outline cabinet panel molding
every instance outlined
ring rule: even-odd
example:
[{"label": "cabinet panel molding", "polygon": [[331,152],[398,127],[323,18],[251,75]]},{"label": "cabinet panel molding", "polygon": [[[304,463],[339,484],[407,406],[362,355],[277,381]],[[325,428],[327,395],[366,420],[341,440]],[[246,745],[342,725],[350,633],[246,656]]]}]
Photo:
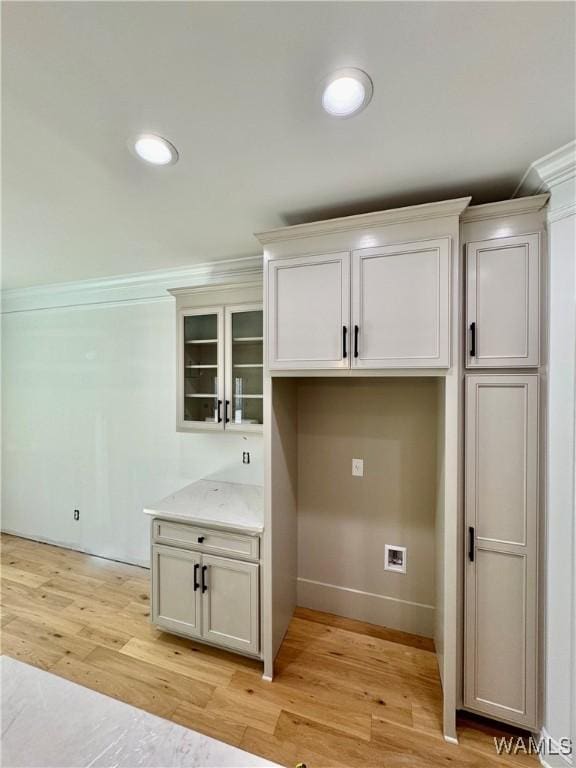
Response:
[{"label": "cabinet panel molding", "polygon": [[238,561],[210,555],[203,555],[202,564],[207,582],[207,589],[203,597],[203,638],[216,644],[254,654],[259,652],[259,564]]},{"label": "cabinet panel molding", "polygon": [[258,559],[259,553],[259,537],[221,530],[211,529],[177,522],[155,519],[153,523],[153,531],[154,541],[174,546],[189,547],[202,552],[225,555],[245,559]]},{"label": "cabinet panel molding", "polygon": [[193,637],[201,637],[201,590],[194,585],[198,583],[199,571],[201,563],[201,554],[189,551],[160,545],[152,545],[152,622],[165,629]]},{"label": "cabinet panel molding", "polygon": [[352,364],[353,368],[450,367],[451,238],[447,237],[353,251],[352,257],[352,327],[358,338],[358,348],[353,351]]},{"label": "cabinet panel molding", "polygon": [[464,706],[473,711],[529,729],[537,728],[537,633],[538,587],[537,583],[539,450],[538,445],[538,375],[470,375],[466,377],[465,506],[467,536],[465,574],[465,639]]},{"label": "cabinet panel molding", "polygon": [[350,257],[348,252],[333,253],[274,260],[268,263],[268,364],[270,369],[324,369],[349,367],[349,355],[344,357],[343,339],[344,329],[349,327],[350,287]]},{"label": "cabinet panel molding", "polygon": [[466,248],[467,286],[467,368],[524,367],[539,366],[540,284],[540,234],[518,235],[468,243]]}]

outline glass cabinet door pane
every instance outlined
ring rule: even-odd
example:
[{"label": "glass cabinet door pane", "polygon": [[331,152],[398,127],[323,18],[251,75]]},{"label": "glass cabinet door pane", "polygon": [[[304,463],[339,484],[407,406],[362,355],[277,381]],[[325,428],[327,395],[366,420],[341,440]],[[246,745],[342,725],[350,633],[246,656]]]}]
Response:
[{"label": "glass cabinet door pane", "polygon": [[231,320],[232,334],[232,369],[231,373],[232,399],[231,423],[238,425],[257,425],[263,423],[263,310],[258,310],[233,312]]},{"label": "glass cabinet door pane", "polygon": [[184,324],[184,403],[184,421],[213,422],[218,421],[218,394],[219,390],[218,369],[218,314],[201,314],[184,316],[183,320]]},{"label": "glass cabinet door pane", "polygon": [[210,422],[218,423],[218,399],[214,397],[205,397],[185,396],[184,413],[185,421]]}]

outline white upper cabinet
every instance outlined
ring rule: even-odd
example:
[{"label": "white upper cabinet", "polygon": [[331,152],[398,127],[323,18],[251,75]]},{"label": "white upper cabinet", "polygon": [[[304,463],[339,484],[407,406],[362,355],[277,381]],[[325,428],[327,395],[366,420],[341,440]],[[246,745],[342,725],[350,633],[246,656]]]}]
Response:
[{"label": "white upper cabinet", "polygon": [[268,360],[270,369],[319,369],[348,368],[349,362],[349,337],[350,268],[349,252],[327,254],[274,260],[269,262],[268,273]]},{"label": "white upper cabinet", "polygon": [[268,318],[268,359],[270,370],[354,368],[374,369],[427,367],[434,368],[450,367],[450,322],[451,246],[450,237],[353,251],[352,256],[347,252],[271,260],[268,266],[269,305]]},{"label": "white upper cabinet", "polygon": [[178,427],[183,428],[196,426],[205,429],[219,430],[223,428],[224,383],[222,375],[224,359],[224,307],[207,307],[200,309],[184,309],[179,313],[178,346],[178,376],[179,386],[177,410]]},{"label": "white upper cabinet", "polygon": [[261,304],[242,304],[238,305],[195,308],[182,308],[178,313],[177,371],[178,379],[177,406],[177,426],[179,430],[261,431],[263,419],[263,312]]},{"label": "white upper cabinet", "polygon": [[352,259],[352,367],[369,369],[427,367],[440,368],[450,366],[450,238],[444,238],[353,251]]},{"label": "white upper cabinet", "polygon": [[532,234],[467,243],[467,368],[534,367],[539,365],[539,316],[540,274],[539,234]]},{"label": "white upper cabinet", "polygon": [[250,431],[260,430],[263,422],[263,311],[261,305],[256,304],[237,307],[226,307],[225,314],[225,405],[224,410],[225,430]]}]

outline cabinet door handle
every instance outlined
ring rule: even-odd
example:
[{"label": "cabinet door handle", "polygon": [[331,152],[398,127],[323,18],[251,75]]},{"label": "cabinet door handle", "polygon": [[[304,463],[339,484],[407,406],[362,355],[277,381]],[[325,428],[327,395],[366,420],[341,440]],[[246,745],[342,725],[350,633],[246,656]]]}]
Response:
[{"label": "cabinet door handle", "polygon": [[208,569],[208,565],[203,565],[202,568],[202,591],[203,593],[207,591],[208,587],[206,583],[206,573]]},{"label": "cabinet door handle", "polygon": [[347,357],[347,333],[348,331],[347,326],[343,326],[343,358],[346,359]]},{"label": "cabinet door handle", "polygon": [[468,545],[468,557],[470,562],[474,562],[475,556],[475,529],[471,525],[468,529],[469,540]]},{"label": "cabinet door handle", "polygon": [[200,566],[197,562],[195,565],[194,563],[194,591],[196,591],[199,589],[200,585],[198,581],[198,570]]},{"label": "cabinet door handle", "polygon": [[230,422],[229,411],[230,402],[231,401],[227,400],[225,402],[225,422],[228,423]]},{"label": "cabinet door handle", "polygon": [[218,423],[222,423],[222,417],[221,412],[222,400],[218,400],[217,403],[217,419]]},{"label": "cabinet door handle", "polygon": [[476,323],[472,322],[470,325],[470,335],[471,333],[470,342],[470,357],[476,357]]},{"label": "cabinet door handle", "polygon": [[359,326],[355,324],[354,329],[354,357],[358,359],[359,353],[359,343],[358,345],[359,337]]}]

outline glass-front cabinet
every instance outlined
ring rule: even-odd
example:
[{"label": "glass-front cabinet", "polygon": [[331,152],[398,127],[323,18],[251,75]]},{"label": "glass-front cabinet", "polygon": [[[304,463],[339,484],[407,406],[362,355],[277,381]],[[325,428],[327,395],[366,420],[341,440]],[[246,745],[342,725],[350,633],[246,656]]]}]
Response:
[{"label": "glass-front cabinet", "polygon": [[183,422],[190,424],[201,424],[209,428],[219,428],[223,419],[223,383],[221,374],[223,362],[223,308],[210,308],[199,310],[183,310],[181,315],[183,348],[180,352],[183,356],[183,385],[181,409]]},{"label": "glass-front cabinet", "polygon": [[179,311],[178,348],[178,375],[179,379],[177,425],[181,430],[194,429],[251,431],[261,431],[263,420],[263,314],[261,304],[185,309]]},{"label": "glass-front cabinet", "polygon": [[226,428],[234,428],[244,430],[259,429],[263,422],[263,312],[261,307],[256,304],[239,308],[230,307],[226,309],[226,337],[228,341],[226,348]]}]

